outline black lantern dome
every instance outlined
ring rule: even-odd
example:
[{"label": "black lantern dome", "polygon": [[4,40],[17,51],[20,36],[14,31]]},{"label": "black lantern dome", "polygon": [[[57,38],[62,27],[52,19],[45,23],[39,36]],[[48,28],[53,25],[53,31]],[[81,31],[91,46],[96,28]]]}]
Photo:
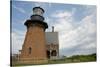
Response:
[{"label": "black lantern dome", "polygon": [[43,9],[40,7],[34,7],[33,10],[33,14],[30,18],[30,20],[27,20],[25,23],[25,24],[28,28],[31,24],[40,24],[44,26],[44,29],[48,28],[48,26],[46,22],[44,22],[44,16],[43,18],[44,9]]},{"label": "black lantern dome", "polygon": [[45,10],[40,7],[36,7],[34,8],[33,9],[33,13],[34,15],[38,15],[43,16],[44,11]]},{"label": "black lantern dome", "polygon": [[44,17],[43,16],[44,10],[40,7],[36,7],[34,8],[33,9],[33,15],[31,17],[32,20],[35,20],[44,21]]}]

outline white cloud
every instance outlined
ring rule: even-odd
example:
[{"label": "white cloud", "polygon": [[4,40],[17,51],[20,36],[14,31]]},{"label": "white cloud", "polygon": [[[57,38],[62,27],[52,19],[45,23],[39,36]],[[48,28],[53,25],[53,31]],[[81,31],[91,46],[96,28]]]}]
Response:
[{"label": "white cloud", "polygon": [[[55,26],[55,30],[58,31],[68,31],[72,28],[74,27],[71,25],[71,23],[73,19],[72,17],[73,13],[73,12],[66,11],[62,10],[58,11],[56,11],[50,16],[53,18],[55,18],[55,24],[56,22]],[[67,28],[64,28],[65,27]]]},{"label": "white cloud", "polygon": [[51,3],[47,3],[49,4],[41,2],[37,2],[32,5],[35,5],[35,7],[41,6],[39,7],[47,8],[51,7]]},{"label": "white cloud", "polygon": [[25,35],[25,31],[15,30],[13,30],[15,31],[11,33],[12,41],[12,45],[11,43],[12,49],[12,53],[15,54],[20,52],[18,51],[22,49],[22,47],[24,41]]},{"label": "white cloud", "polygon": [[70,12],[62,11],[56,11],[55,14],[51,15],[56,18],[60,18],[71,17],[71,13]]},{"label": "white cloud", "polygon": [[26,12],[23,8],[15,6],[16,5],[13,5],[11,6],[20,12],[26,14]]},{"label": "white cloud", "polygon": [[[76,11],[74,8],[72,12],[64,11],[59,11],[52,14],[54,15],[50,15],[55,18],[56,18],[56,23],[58,23],[53,26],[57,27],[54,29],[59,32],[59,36],[60,48],[61,50],[66,49],[64,50],[69,49],[70,49],[70,51],[75,49],[76,50],[75,52],[79,54],[85,53],[89,54],[87,53],[91,52],[89,53],[96,52],[96,20],[94,18],[96,12],[90,13],[92,14],[85,16],[79,23],[78,21],[75,25],[75,21],[73,20],[74,16],[73,15],[74,11]],[[75,53],[73,53],[74,51],[72,53],[72,54],[71,53],[68,55],[71,55]],[[90,52],[89,50],[90,48]],[[66,52],[65,54],[67,54]],[[77,48],[79,49],[76,49]],[[93,50],[95,51],[92,51]]]},{"label": "white cloud", "polygon": [[40,2],[34,3],[35,6],[41,6],[45,4],[41,2]]}]

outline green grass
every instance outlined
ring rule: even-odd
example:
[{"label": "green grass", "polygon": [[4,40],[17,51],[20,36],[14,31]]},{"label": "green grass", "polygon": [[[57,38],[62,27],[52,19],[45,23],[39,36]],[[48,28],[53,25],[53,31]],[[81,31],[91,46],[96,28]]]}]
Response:
[{"label": "green grass", "polygon": [[92,54],[90,55],[76,55],[69,57],[64,57],[63,59],[55,60],[50,60],[49,63],[52,64],[65,63],[71,63],[84,62],[91,62],[96,61],[96,54]]},{"label": "green grass", "polygon": [[73,63],[86,62],[92,62],[96,61],[96,54],[92,54],[90,55],[76,55],[69,57],[64,57],[63,59],[49,60],[48,59],[48,63],[40,64],[14,64],[13,62],[13,66],[23,66],[34,65],[38,65],[51,64],[56,64],[69,63]]}]

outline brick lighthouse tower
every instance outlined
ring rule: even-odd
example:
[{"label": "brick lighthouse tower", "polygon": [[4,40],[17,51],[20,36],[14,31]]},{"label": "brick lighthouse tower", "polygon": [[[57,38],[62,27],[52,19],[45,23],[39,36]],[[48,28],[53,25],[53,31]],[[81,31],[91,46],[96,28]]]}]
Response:
[{"label": "brick lighthouse tower", "polygon": [[45,32],[46,28],[48,28],[48,26],[46,22],[44,22],[44,17],[43,16],[44,10],[40,7],[37,7],[33,8],[33,14],[30,18],[30,19],[25,22],[24,24],[27,28],[26,36],[25,37],[24,44],[23,44],[20,56],[20,61],[26,63],[43,63],[47,62],[46,58],[47,60],[46,51],[46,47]]}]

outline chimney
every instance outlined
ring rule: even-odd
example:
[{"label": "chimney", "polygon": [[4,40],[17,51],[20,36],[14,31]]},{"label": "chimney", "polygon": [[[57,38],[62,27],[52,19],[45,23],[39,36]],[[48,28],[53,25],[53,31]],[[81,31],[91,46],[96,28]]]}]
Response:
[{"label": "chimney", "polygon": [[52,26],[52,32],[54,32],[54,26]]}]

